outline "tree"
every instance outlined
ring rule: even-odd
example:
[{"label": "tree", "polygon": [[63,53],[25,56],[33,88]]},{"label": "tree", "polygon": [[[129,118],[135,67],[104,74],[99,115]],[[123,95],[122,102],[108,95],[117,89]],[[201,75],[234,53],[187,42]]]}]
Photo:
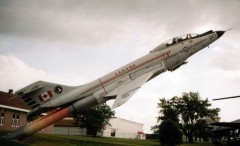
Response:
[{"label": "tree", "polygon": [[164,146],[164,145],[171,146],[176,146],[177,144],[181,144],[182,142],[182,133],[180,129],[179,128],[178,123],[177,125],[174,121],[170,120],[165,120],[160,124],[159,129],[160,143]]},{"label": "tree", "polygon": [[178,112],[178,110],[176,108],[176,103],[178,103],[178,98],[176,97],[171,98],[173,99],[168,100],[164,99],[166,98],[160,99],[160,103],[158,103],[158,108],[160,108],[160,112],[158,112],[162,115],[158,117],[158,122],[166,120],[170,120],[174,122],[179,123]]},{"label": "tree", "polygon": [[161,123],[151,127],[151,131],[152,129],[155,135],[159,135],[160,130],[159,126],[160,127],[162,121],[169,120],[175,122],[177,124],[179,124],[178,114],[176,109],[175,109],[170,105],[173,104],[169,101],[168,101],[164,98],[162,99],[160,99],[160,103],[158,103],[158,108],[160,108],[160,115],[157,119],[158,124],[159,123]]},{"label": "tree", "polygon": [[177,97],[173,97],[172,99],[168,100],[167,100],[164,98],[159,99],[160,102],[158,104],[158,108],[160,109],[159,113],[160,115],[161,116],[157,117],[157,122],[158,124],[151,127],[151,129],[155,135],[159,135],[159,128],[161,124],[162,121],[166,120],[170,120],[178,124],[179,124],[178,111],[174,108],[176,107],[172,105],[174,105],[173,102],[175,102]]},{"label": "tree", "polygon": [[[160,113],[161,114],[158,118],[158,122],[160,122],[167,119],[170,119],[179,125],[183,133],[188,139],[189,142],[193,142],[193,136],[202,138],[206,138],[207,129],[203,127],[206,123],[206,119],[209,118],[213,120],[214,121],[218,121],[219,119],[218,114],[220,110],[219,108],[211,108],[211,103],[207,100],[209,99],[202,100],[200,97],[199,93],[195,92],[191,92],[187,93],[183,93],[181,97],[179,97],[175,96],[169,100],[164,99],[166,98],[160,99],[160,103],[158,103],[158,108],[160,108],[159,114]],[[154,132],[160,132],[156,130],[157,125],[156,127],[152,129],[156,131]]]},{"label": "tree", "polygon": [[[199,93],[195,92],[190,92],[188,93],[184,93],[183,92],[182,97],[179,98],[178,103],[176,106],[176,108],[177,108],[181,118],[182,130],[185,136],[186,135],[187,137],[189,142],[193,142],[193,136],[197,136],[198,131],[204,132],[202,129],[202,128],[206,123],[206,119],[209,118],[213,120],[214,121],[218,121],[219,119],[218,114],[220,110],[219,108],[210,108],[211,104],[208,100],[209,99],[201,100]],[[204,135],[203,133],[200,135]]]},{"label": "tree", "polygon": [[105,129],[106,126],[110,124],[109,121],[113,116],[114,118],[115,112],[106,104],[102,104],[93,107],[88,110],[85,111],[74,116],[75,118],[76,125],[79,125],[80,128],[86,128],[87,130],[87,134],[96,137],[97,133]]}]

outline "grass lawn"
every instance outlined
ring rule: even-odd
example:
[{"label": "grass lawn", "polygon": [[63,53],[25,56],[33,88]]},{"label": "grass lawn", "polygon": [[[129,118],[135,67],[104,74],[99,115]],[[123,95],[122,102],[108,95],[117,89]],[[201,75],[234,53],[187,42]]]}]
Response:
[{"label": "grass lawn", "polygon": [[[156,140],[140,140],[128,139],[112,138],[98,137],[96,138],[84,136],[77,136],[57,135],[36,134],[35,135],[27,138],[22,141],[12,141],[0,140],[0,146],[158,146],[160,145],[158,141]],[[213,144],[209,143],[195,143],[191,144],[185,143],[180,146],[214,146]]]}]

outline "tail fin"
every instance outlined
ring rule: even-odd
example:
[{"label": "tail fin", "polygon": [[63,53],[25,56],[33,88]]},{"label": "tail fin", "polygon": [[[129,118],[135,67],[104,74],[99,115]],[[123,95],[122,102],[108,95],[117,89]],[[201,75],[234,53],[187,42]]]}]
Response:
[{"label": "tail fin", "polygon": [[41,81],[37,81],[15,92],[17,96],[21,97],[33,110],[36,109],[42,104],[52,99],[52,98],[56,98],[60,96],[61,96],[62,93],[67,92],[72,89],[72,87],[58,84]]}]

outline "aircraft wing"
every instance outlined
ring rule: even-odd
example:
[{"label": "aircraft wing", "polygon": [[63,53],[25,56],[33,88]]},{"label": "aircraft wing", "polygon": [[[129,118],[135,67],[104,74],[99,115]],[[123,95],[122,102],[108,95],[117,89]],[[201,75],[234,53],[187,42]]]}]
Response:
[{"label": "aircraft wing", "polygon": [[144,74],[141,76],[132,80],[131,79],[131,75],[127,78],[129,79],[124,82],[126,83],[124,83],[114,90],[107,95],[109,96],[117,96],[114,103],[112,107],[113,109],[120,106],[128,101],[137,90],[141,88],[141,86],[151,78],[154,73],[155,72],[151,72]]},{"label": "aircraft wing", "polygon": [[209,125],[216,126],[224,127],[235,128],[240,128],[240,123],[230,122],[215,122],[217,123],[212,123]]},{"label": "aircraft wing", "polygon": [[233,96],[229,97],[219,98],[213,99],[213,101],[218,100],[230,99],[235,98],[239,98],[240,96]]}]

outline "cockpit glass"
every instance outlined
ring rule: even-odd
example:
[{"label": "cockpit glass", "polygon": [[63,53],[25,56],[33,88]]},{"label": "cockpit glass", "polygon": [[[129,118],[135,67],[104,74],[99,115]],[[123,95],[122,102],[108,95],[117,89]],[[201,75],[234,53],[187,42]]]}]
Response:
[{"label": "cockpit glass", "polygon": [[191,38],[198,36],[198,34],[191,34]]},{"label": "cockpit glass", "polygon": [[171,46],[178,43],[182,43],[186,40],[192,39],[198,37],[202,36],[198,34],[186,34],[184,35],[175,37],[166,41],[155,48],[150,52],[154,52],[167,48],[165,47]]},{"label": "cockpit glass", "polygon": [[198,36],[198,34],[186,34],[181,36],[175,37],[173,38],[164,42],[165,45],[168,46],[178,43],[184,41],[188,39],[191,39]]}]

